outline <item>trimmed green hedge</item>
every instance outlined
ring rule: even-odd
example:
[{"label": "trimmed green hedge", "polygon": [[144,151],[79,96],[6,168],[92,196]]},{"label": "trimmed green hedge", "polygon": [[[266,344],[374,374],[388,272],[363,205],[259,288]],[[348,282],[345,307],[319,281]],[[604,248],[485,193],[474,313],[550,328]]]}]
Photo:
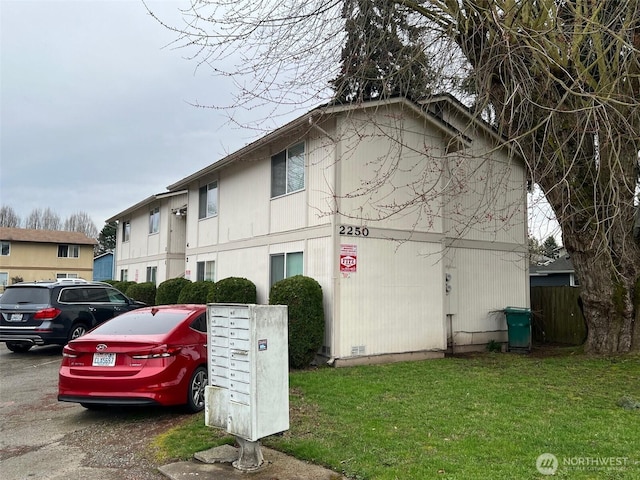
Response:
[{"label": "trimmed green hedge", "polygon": [[110,282],[114,288],[118,289],[119,291],[128,296],[127,292],[129,288],[130,287],[135,284],[137,283],[133,281],[115,281],[112,283]]},{"label": "trimmed green hedge", "polygon": [[156,286],[154,282],[145,282],[141,283],[135,283],[131,285],[127,288],[126,295],[130,298],[139,301],[143,302],[148,305],[151,306],[155,305],[156,291]]},{"label": "trimmed green hedge", "polygon": [[174,304],[178,303],[178,298],[182,289],[187,285],[193,282],[182,277],[177,278],[169,279],[159,284],[157,288],[155,302],[156,305],[161,305]]},{"label": "trimmed green hedge", "polygon": [[288,305],[289,364],[291,368],[307,368],[314,359],[316,354],[323,344],[325,327],[322,290],[317,281],[309,277],[298,275],[281,280],[273,285],[270,292],[269,305]]},{"label": "trimmed green hedge", "polygon": [[208,302],[223,303],[230,303],[253,304],[257,303],[257,294],[255,284],[246,278],[236,277],[230,277],[222,279],[215,283],[213,290],[208,298]]},{"label": "trimmed green hedge", "polygon": [[195,282],[191,282],[183,287],[177,299],[177,303],[184,304],[206,304],[208,296],[210,295],[213,290],[215,283],[211,281],[199,281]]}]

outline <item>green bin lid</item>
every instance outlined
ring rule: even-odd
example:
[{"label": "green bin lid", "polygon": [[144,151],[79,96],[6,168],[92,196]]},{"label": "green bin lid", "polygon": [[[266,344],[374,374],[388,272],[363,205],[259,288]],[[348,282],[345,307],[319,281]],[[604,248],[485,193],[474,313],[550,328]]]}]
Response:
[{"label": "green bin lid", "polygon": [[505,314],[506,313],[530,313],[530,308],[522,307],[511,307],[509,306],[504,309]]}]

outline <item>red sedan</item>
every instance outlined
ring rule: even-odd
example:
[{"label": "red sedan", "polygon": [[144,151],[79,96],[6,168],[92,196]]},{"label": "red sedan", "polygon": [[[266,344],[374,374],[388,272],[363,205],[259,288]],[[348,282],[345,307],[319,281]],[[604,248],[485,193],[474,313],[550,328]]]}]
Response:
[{"label": "red sedan", "polygon": [[95,408],[105,405],[185,405],[190,412],[198,412],[204,408],[204,390],[207,383],[207,326],[205,305],[164,305],[138,309],[118,316],[104,323],[82,336],[68,343],[63,350],[63,358],[59,373],[58,401],[81,403],[84,408]]}]

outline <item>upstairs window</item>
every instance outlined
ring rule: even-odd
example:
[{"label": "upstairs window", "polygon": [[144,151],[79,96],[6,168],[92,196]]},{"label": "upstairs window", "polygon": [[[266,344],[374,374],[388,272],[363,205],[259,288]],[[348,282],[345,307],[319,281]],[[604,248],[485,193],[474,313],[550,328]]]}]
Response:
[{"label": "upstairs window", "polygon": [[3,256],[9,256],[10,254],[10,242],[6,241],[1,241],[0,244],[0,255]]},{"label": "upstairs window", "polygon": [[130,221],[124,221],[122,224],[122,242],[127,242],[130,240],[130,236],[131,226]]},{"label": "upstairs window", "polygon": [[58,245],[58,258],[79,258],[79,245]]},{"label": "upstairs window", "polygon": [[211,217],[218,214],[218,198],[217,189],[218,191],[217,180],[199,188],[199,219]]},{"label": "upstairs window", "polygon": [[273,156],[271,160],[271,198],[298,191],[303,189],[305,184],[304,159],[304,143],[300,143],[285,150]]},{"label": "upstairs window", "polygon": [[159,207],[156,207],[150,211],[149,220],[149,234],[151,234],[158,233],[159,229],[159,224],[160,216]]}]

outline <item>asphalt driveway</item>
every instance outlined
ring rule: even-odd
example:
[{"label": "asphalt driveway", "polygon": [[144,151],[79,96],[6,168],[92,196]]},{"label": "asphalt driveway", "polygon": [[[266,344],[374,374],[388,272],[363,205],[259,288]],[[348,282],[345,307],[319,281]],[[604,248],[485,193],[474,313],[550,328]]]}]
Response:
[{"label": "asphalt driveway", "polygon": [[37,347],[24,354],[10,353],[2,342],[0,346],[0,477],[4,480],[45,479],[56,480],[157,480],[166,479],[158,470],[147,447],[156,435],[189,417],[175,409],[146,408],[142,409],[112,409],[100,411],[88,411],[79,405],[57,402],[57,374],[61,359],[61,347]]}]

